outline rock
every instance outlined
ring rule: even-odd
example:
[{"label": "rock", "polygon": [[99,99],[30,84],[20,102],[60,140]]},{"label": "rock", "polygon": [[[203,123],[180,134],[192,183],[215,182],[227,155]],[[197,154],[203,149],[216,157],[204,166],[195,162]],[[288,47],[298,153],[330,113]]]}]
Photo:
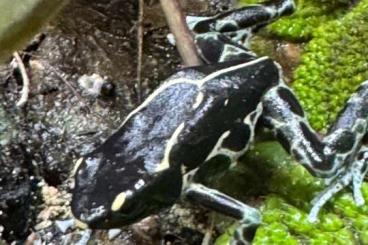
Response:
[{"label": "rock", "polygon": [[108,238],[109,240],[113,240],[115,238],[120,234],[121,234],[122,230],[120,229],[110,229],[108,232]]},{"label": "rock", "polygon": [[0,223],[2,226],[2,236],[5,240],[12,241],[26,238],[28,234],[28,230],[32,222],[33,217],[32,212],[32,208],[33,200],[37,200],[33,196],[32,190],[34,189],[32,178],[30,175],[31,163],[27,158],[27,154],[23,145],[17,142],[15,138],[17,131],[13,125],[13,121],[8,116],[3,107],[0,106]]},{"label": "rock", "polygon": [[[31,216],[32,197],[31,196],[31,187],[29,178],[25,172],[22,172],[15,176],[8,172],[10,169],[2,164],[3,162],[0,155],[0,223],[3,227],[2,237],[9,241],[23,239],[27,236],[28,230],[30,226],[32,217]],[[14,180],[10,178],[14,176]]]},{"label": "rock", "polygon": [[75,220],[73,219],[70,219],[66,220],[56,220],[55,223],[58,228],[62,233],[66,233],[66,231],[70,228],[72,228],[75,224]]},{"label": "rock", "polygon": [[93,97],[96,97],[100,95],[102,90],[103,85],[107,83],[105,79],[103,79],[100,75],[93,73],[95,74],[89,75],[82,75],[82,76],[78,78],[78,83],[80,87],[84,90],[84,93]]}]

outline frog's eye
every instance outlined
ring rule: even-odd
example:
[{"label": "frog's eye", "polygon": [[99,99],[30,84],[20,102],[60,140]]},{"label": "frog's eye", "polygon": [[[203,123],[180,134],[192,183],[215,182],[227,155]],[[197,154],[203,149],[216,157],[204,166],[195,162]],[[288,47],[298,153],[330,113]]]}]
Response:
[{"label": "frog's eye", "polygon": [[135,215],[137,211],[141,210],[142,206],[140,202],[138,201],[137,203],[137,199],[133,197],[131,191],[126,191],[128,192],[123,192],[121,193],[117,196],[112,204],[111,209],[113,212],[117,212],[125,216],[130,217]]}]

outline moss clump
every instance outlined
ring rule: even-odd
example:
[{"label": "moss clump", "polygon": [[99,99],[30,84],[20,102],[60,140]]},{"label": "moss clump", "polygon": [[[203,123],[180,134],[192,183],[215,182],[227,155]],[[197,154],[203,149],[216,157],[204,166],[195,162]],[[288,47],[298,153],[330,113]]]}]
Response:
[{"label": "moss clump", "polygon": [[[268,29],[274,34],[281,37],[286,38],[290,40],[305,40],[310,39],[313,35],[313,31],[322,24],[341,16],[346,13],[349,9],[350,1],[344,0],[341,1],[337,0],[300,0],[296,0],[297,9],[293,15],[284,17],[272,24],[268,26]],[[263,2],[258,0],[241,0],[239,5],[245,5],[250,3]]]},{"label": "moss clump", "polygon": [[304,108],[307,112],[311,123],[313,127],[319,130],[323,130],[334,121],[338,113],[345,103],[347,99],[364,80],[368,78],[368,64],[367,60],[368,54],[368,0],[362,0],[352,11],[339,20],[332,21],[327,24],[317,28],[313,35],[315,37],[308,43],[301,59],[301,63],[294,73],[295,81],[294,79],[293,87]]},{"label": "moss clump", "polygon": [[[323,244],[368,244],[368,238],[367,234],[368,230],[368,204],[358,208],[353,201],[351,193],[345,193],[338,195],[325,206],[319,216],[319,222],[315,223],[308,222],[307,217],[311,207],[310,201],[324,186],[319,179],[313,177],[301,166],[290,158],[277,142],[263,142],[257,144],[254,150],[248,154],[245,159],[246,165],[253,170],[260,165],[267,169],[263,172],[258,173],[262,176],[265,172],[272,173],[267,180],[262,180],[267,183],[267,192],[270,193],[266,198],[261,207],[261,212],[263,216],[262,224],[257,231],[253,244]],[[224,245],[228,243],[235,228],[233,226],[222,236],[217,241],[216,245]],[[363,184],[363,195],[368,201],[368,184]]]}]

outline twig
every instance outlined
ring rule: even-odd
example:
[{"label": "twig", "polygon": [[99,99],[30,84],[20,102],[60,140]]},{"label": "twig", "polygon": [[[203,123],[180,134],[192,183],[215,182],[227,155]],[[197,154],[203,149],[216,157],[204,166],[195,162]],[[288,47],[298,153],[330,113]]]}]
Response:
[{"label": "twig", "polygon": [[139,0],[139,9],[138,24],[137,22],[138,28],[137,33],[138,47],[138,51],[137,70],[137,93],[138,101],[140,104],[142,97],[142,67],[143,47],[143,40],[144,32],[143,27],[144,7],[144,0]]},{"label": "twig", "polygon": [[198,65],[202,64],[202,62],[198,55],[191,33],[186,23],[184,15],[178,0],[160,0],[162,8],[165,14],[168,25],[171,31],[175,38],[177,48],[185,66],[191,66]]},{"label": "twig", "polygon": [[214,216],[212,211],[209,216],[209,220],[210,224],[208,228],[207,227],[206,232],[201,244],[202,245],[207,245],[212,244],[211,242],[212,238],[212,234],[214,226]]},{"label": "twig", "polygon": [[21,96],[19,100],[16,104],[17,107],[21,107],[25,105],[28,100],[29,94],[30,88],[29,90],[30,84],[30,80],[27,73],[26,69],[22,60],[22,59],[18,53],[19,52],[14,52],[13,55],[16,61],[17,65],[18,68],[21,74],[22,79],[23,83],[23,87],[21,91]]},{"label": "twig", "polygon": [[36,244],[36,242],[39,238],[37,234],[34,232],[32,232],[27,238],[25,242],[24,241],[24,245],[31,245]]}]

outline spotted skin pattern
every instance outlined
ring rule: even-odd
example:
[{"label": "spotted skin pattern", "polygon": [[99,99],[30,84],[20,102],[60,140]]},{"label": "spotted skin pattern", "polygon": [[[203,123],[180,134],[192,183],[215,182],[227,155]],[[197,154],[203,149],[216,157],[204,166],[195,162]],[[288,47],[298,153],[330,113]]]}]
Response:
[{"label": "spotted skin pattern", "polygon": [[240,224],[233,237],[231,244],[250,244],[261,221],[261,216],[257,210],[216,190],[211,189],[201,184],[201,175],[206,174],[205,165],[220,156],[224,156],[234,163],[247,151],[253,140],[257,121],[262,120],[264,126],[270,128],[283,147],[313,175],[327,179],[328,187],[315,198],[309,218],[312,222],[317,220],[318,213],[325,203],[344,187],[351,185],[357,205],[362,205],[364,201],[360,188],[368,169],[368,147],[363,144],[368,124],[368,80],[354,93],[325,137],[321,137],[311,128],[303,110],[291,89],[284,84],[281,66],[267,57],[257,57],[247,46],[249,37],[260,28],[284,15],[291,14],[295,7],[293,0],[277,0],[226,12],[213,17],[188,17],[188,24],[193,33],[198,51],[206,65],[182,69],[170,77],[139,106],[129,114],[119,129],[104,143],[79,161],[75,171],[75,184],[71,206],[75,218],[89,227],[97,229],[107,229],[131,224],[172,205],[181,198],[237,219]]}]

